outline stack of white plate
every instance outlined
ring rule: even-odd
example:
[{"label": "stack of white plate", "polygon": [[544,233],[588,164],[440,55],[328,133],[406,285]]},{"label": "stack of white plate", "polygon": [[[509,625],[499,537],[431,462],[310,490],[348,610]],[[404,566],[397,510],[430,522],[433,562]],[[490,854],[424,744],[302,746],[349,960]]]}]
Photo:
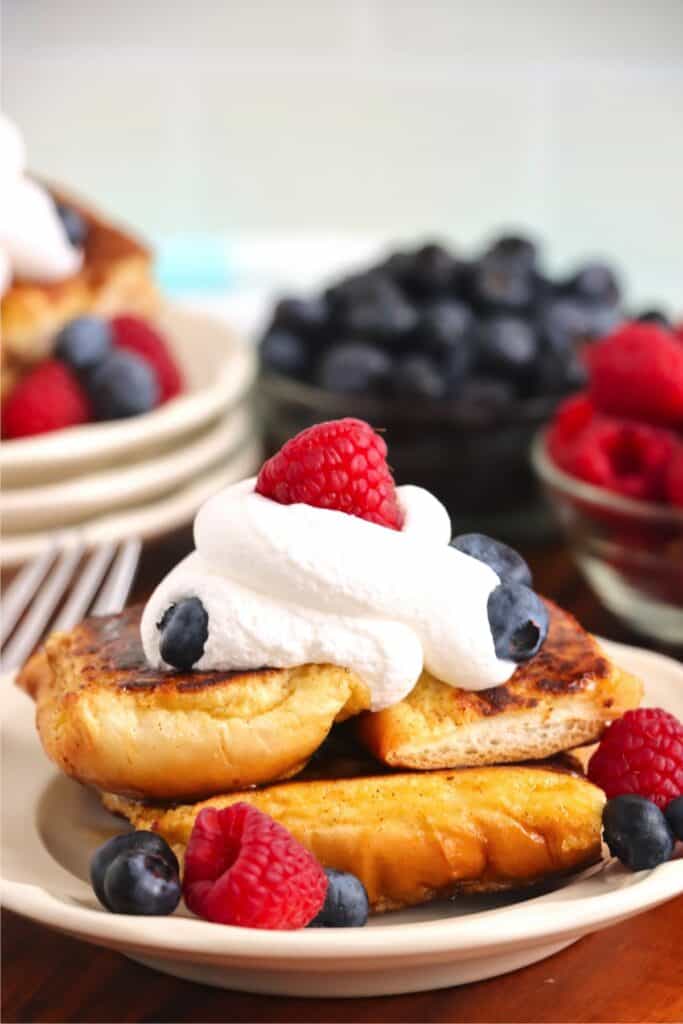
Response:
[{"label": "stack of white plate", "polygon": [[68,543],[76,531],[90,545],[136,536],[147,540],[189,523],[206,496],[255,471],[262,456],[249,401],[255,370],[254,350],[219,320],[173,307],[166,307],[159,321],[185,375],[186,393],[149,414],[128,419],[78,427],[26,439],[3,442],[0,450],[2,539],[0,543],[0,562],[7,567],[32,557],[51,542]]}]

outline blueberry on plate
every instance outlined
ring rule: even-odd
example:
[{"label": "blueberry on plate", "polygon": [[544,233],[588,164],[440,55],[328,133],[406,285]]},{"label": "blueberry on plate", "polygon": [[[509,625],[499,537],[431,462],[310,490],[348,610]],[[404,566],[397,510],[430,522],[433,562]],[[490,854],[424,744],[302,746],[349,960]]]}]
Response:
[{"label": "blueberry on plate", "polygon": [[65,232],[71,245],[77,248],[82,248],[88,236],[88,225],[84,218],[75,208],[60,202],[56,202],[56,209]]},{"label": "blueberry on plate", "polygon": [[266,370],[292,377],[301,378],[305,376],[309,367],[309,352],[308,347],[301,336],[287,329],[275,327],[262,338],[260,345],[260,352],[261,364]]},{"label": "blueberry on plate", "polygon": [[156,853],[141,849],[129,849],[118,854],[110,863],[104,875],[103,888],[107,908],[115,913],[154,916],[171,914],[177,907],[181,897],[181,885],[178,871],[167,858]]},{"label": "blueberry on plate", "polygon": [[392,360],[384,350],[373,344],[357,341],[338,343],[329,349],[318,365],[316,377],[320,386],[333,392],[345,394],[384,394],[388,387],[392,369]]},{"label": "blueberry on plate", "polygon": [[309,927],[361,927],[366,924],[369,912],[369,903],[367,893],[361,881],[351,873],[326,868],[325,873],[328,879],[328,887],[325,902],[319,914],[310,922]]},{"label": "blueberry on plate", "polygon": [[498,658],[519,663],[529,660],[539,651],[547,635],[549,620],[547,608],[539,596],[527,586],[516,582],[503,582],[492,591],[487,601],[487,612],[496,654]]},{"label": "blueberry on plate", "polygon": [[77,373],[87,373],[94,369],[109,355],[112,345],[112,333],[109,321],[99,316],[85,315],[74,319],[67,323],[58,334],[55,341],[55,356],[66,363]]},{"label": "blueberry on plate", "polygon": [[151,367],[140,357],[131,352],[114,349],[89,374],[87,380],[87,388],[97,419],[108,420],[124,418],[148,412],[159,403],[159,387],[157,378]]},{"label": "blueberry on plate", "polygon": [[674,836],[679,840],[683,840],[683,794],[669,802],[664,812],[666,820]]},{"label": "blueberry on plate", "polygon": [[606,802],[602,815],[604,838],[612,854],[632,870],[636,871],[654,868],[670,858],[674,847],[674,839],[664,814],[656,804],[639,795],[629,794],[615,797]]},{"label": "blueberry on plate", "polygon": [[203,655],[208,635],[209,617],[199,597],[193,596],[178,601],[167,609],[157,626],[160,633],[160,653],[163,660],[169,665],[181,671],[189,671]]},{"label": "blueberry on plate", "polygon": [[528,587],[532,587],[532,576],[529,566],[518,552],[506,544],[481,533],[467,533],[456,536],[451,542],[452,547],[486,564],[493,569],[502,581],[519,583]]},{"label": "blueberry on plate", "polygon": [[118,856],[132,851],[148,853],[164,859],[177,875],[179,871],[178,861],[172,849],[160,835],[150,831],[141,830],[115,836],[97,849],[90,862],[90,876],[92,887],[99,902],[107,909],[112,910],[105,892],[104,882],[107,871],[112,863]]},{"label": "blueberry on plate", "polygon": [[446,393],[446,379],[439,365],[427,354],[413,353],[398,357],[393,372],[392,379],[393,391],[396,396],[406,398],[419,398],[431,400],[438,400],[444,397]]}]

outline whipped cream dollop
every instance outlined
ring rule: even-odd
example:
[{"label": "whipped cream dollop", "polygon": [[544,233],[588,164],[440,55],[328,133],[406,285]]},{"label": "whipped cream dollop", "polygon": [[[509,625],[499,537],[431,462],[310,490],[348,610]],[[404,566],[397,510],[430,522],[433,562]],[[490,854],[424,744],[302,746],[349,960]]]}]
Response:
[{"label": "whipped cream dollop", "polygon": [[413,485],[396,488],[406,523],[398,532],[344,513],[300,504],[284,506],[256,493],[254,477],[228,488],[208,500],[196,516],[194,531],[196,550],[170,572],[151,596],[142,616],[141,635],[146,657],[153,668],[168,668],[161,656],[159,623],[168,608],[184,598],[199,597],[208,615],[208,637],[196,670],[243,670],[263,667],[286,668],[308,663],[331,663],[354,670],[369,688],[373,711],[395,704],[411,691],[424,668],[451,686],[478,691],[509,680],[516,665],[497,657],[487,614],[488,597],[501,580],[491,567],[449,546],[452,525],[444,506],[429,492]]},{"label": "whipped cream dollop", "polygon": [[0,296],[8,289],[13,277],[48,282],[65,278],[77,272],[82,264],[82,253],[71,245],[50,195],[37,183],[26,176],[26,153],[23,140],[16,126],[4,115],[0,114]]}]

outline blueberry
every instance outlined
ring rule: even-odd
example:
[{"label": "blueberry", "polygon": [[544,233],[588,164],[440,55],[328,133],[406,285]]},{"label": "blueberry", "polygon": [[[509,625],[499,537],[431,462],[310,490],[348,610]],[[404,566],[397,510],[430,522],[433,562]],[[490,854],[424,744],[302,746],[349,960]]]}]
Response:
[{"label": "blueberry", "polygon": [[505,235],[498,238],[487,251],[486,256],[515,267],[523,271],[534,271],[537,259],[537,251],[536,246],[530,239],[517,235]]},{"label": "blueberry", "polygon": [[284,297],[276,304],[273,317],[273,326],[285,329],[306,338],[315,336],[324,329],[327,323],[329,312],[327,303],[323,297],[315,296],[309,298],[289,297]]},{"label": "blueberry", "polygon": [[659,310],[655,309],[651,309],[643,311],[634,318],[639,322],[650,323],[655,324],[668,330],[672,330],[672,324],[668,316]]},{"label": "blueberry", "polygon": [[519,553],[509,546],[486,535],[477,533],[467,533],[455,537],[451,542],[451,546],[464,553],[490,566],[497,574],[503,582],[513,582],[532,587],[532,576],[528,565]]},{"label": "blueberry", "polygon": [[602,817],[605,841],[610,849],[611,854],[632,870],[636,871],[653,868],[669,859],[674,849],[674,839],[664,814],[654,803],[639,795],[629,794],[615,797],[606,802]]},{"label": "blueberry", "polygon": [[486,311],[499,309],[513,312],[525,310],[531,306],[535,295],[535,284],[533,275],[524,267],[501,257],[494,253],[486,256],[473,268],[472,275],[473,298],[479,307]]},{"label": "blueberry", "polygon": [[57,212],[65,232],[71,245],[77,248],[82,248],[88,236],[88,226],[83,216],[74,208],[63,203],[57,202],[56,205]]},{"label": "blueberry", "polygon": [[539,651],[547,635],[549,621],[548,610],[539,596],[527,586],[516,582],[503,582],[491,592],[486,606],[496,654],[500,659],[521,662],[527,661]]},{"label": "blueberry", "polygon": [[208,636],[208,615],[200,599],[196,596],[181,599],[166,610],[157,626],[161,634],[160,643],[160,653],[163,660],[169,665],[181,671],[189,671],[202,656]]},{"label": "blueberry", "polygon": [[590,262],[581,267],[568,281],[566,287],[570,294],[592,303],[603,303],[609,306],[615,306],[619,301],[621,292],[619,283],[613,270],[605,264],[598,262]]},{"label": "blueberry", "polygon": [[667,806],[664,813],[669,827],[676,838],[683,841],[683,794],[671,801]]},{"label": "blueberry", "polygon": [[537,335],[532,325],[522,318],[504,315],[489,318],[481,323],[479,337],[480,343],[479,356],[481,368],[486,372],[520,383],[526,382],[533,372],[539,350],[539,343]]},{"label": "blueberry", "polygon": [[553,298],[541,308],[538,317],[538,328],[544,340],[551,349],[563,353],[589,337],[591,328],[590,315],[586,304],[569,296]]},{"label": "blueberry", "polygon": [[421,310],[416,332],[417,341],[432,354],[442,357],[455,349],[460,349],[464,352],[471,349],[474,320],[471,310],[463,303],[453,299],[430,303]]},{"label": "blueberry", "polygon": [[108,904],[104,886],[105,875],[110,865],[118,855],[132,851],[140,851],[162,857],[178,874],[179,868],[177,859],[172,849],[161,836],[156,833],[149,831],[140,830],[115,836],[97,849],[90,862],[90,876],[92,887],[99,902],[108,909],[113,909]]},{"label": "blueberry", "polygon": [[361,881],[351,873],[325,868],[328,881],[328,887],[325,902],[319,914],[314,918],[308,927],[361,927],[366,924],[369,912],[369,903],[367,893]]},{"label": "blueberry", "polygon": [[535,391],[540,395],[562,395],[571,391],[580,390],[585,384],[587,380],[587,370],[579,353],[572,348],[563,351],[549,347],[544,347],[541,352],[536,365],[536,372]]},{"label": "blueberry", "polygon": [[102,362],[111,351],[112,341],[112,334],[109,321],[97,316],[81,316],[67,323],[57,335],[55,343],[55,355],[74,369],[77,373],[89,372]]},{"label": "blueberry", "polygon": [[293,333],[287,329],[274,328],[262,338],[260,345],[260,353],[261,363],[264,369],[296,378],[305,377],[309,367],[309,353],[308,348],[301,336]]},{"label": "blueberry", "polygon": [[414,331],[418,318],[417,311],[406,299],[394,282],[385,275],[374,272],[358,275],[345,279],[326,293],[331,312],[331,318],[338,331],[361,338],[392,342],[406,338]]},{"label": "blueberry", "polygon": [[151,368],[143,359],[131,352],[113,349],[94,369],[89,375],[87,381],[87,388],[97,419],[104,420],[124,418],[148,412],[157,405],[159,398],[159,386],[156,376]]},{"label": "blueberry", "polygon": [[352,341],[339,343],[330,349],[321,360],[317,372],[317,382],[324,388],[334,392],[346,394],[359,394],[368,393],[381,394],[386,391],[392,369],[392,361],[385,351],[372,344]]},{"label": "blueberry", "polygon": [[414,353],[399,357],[395,365],[392,377],[393,391],[396,396],[409,398],[411,397],[438,400],[445,396],[447,383],[444,373],[434,359],[426,354]]},{"label": "blueberry", "polygon": [[510,381],[486,375],[475,375],[466,379],[458,395],[462,402],[474,407],[489,408],[501,407],[510,403],[515,399],[515,389]]},{"label": "blueberry", "polygon": [[181,897],[181,886],[178,871],[166,858],[156,853],[140,849],[130,849],[115,856],[105,871],[103,886],[107,909],[115,913],[141,915],[169,915],[176,909]]},{"label": "blueberry", "polygon": [[402,282],[407,291],[416,298],[425,299],[447,295],[450,291],[457,273],[457,262],[444,246],[437,243],[427,243],[417,250],[405,267],[402,278]]}]

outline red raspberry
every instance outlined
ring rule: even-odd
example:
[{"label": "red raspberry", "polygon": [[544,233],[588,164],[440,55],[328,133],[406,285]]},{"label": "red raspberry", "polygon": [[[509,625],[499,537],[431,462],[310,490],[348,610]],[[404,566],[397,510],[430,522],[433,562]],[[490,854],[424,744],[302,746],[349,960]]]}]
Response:
[{"label": "red raspberry", "polygon": [[683,508],[683,443],[679,443],[672,457],[668,467],[666,481],[666,492],[669,502],[674,505]]},{"label": "red raspberry", "polygon": [[559,465],[572,475],[598,486],[633,499],[660,501],[664,499],[667,469],[676,445],[676,438],[671,432],[637,423],[615,420],[605,417],[596,417],[574,442],[555,456]]},{"label": "red raspberry", "polygon": [[256,808],[242,801],[223,809],[207,807],[196,818],[185,855],[183,892],[186,904],[193,913],[214,922],[254,928],[282,930],[302,928],[316,916],[324,904],[327,888],[327,878],[320,864],[285,828]]},{"label": "red raspberry", "polygon": [[587,394],[580,393],[565,400],[557,409],[548,432],[547,441],[548,450],[552,458],[560,467],[564,468],[576,441],[593,420],[596,414],[595,407]]},{"label": "red raspberry", "polygon": [[18,438],[31,436],[89,422],[93,417],[89,400],[72,370],[59,360],[46,360],[21,379],[3,404],[2,415],[4,436],[8,438]]},{"label": "red raspberry", "polygon": [[677,718],[660,708],[640,708],[626,713],[608,727],[597,750],[591,757],[588,768],[588,777],[595,784],[604,790],[608,798],[626,794],[637,794],[645,797],[663,808],[674,798],[683,794],[683,726]]},{"label": "red raspberry", "polygon": [[304,503],[315,507],[338,510],[395,530],[401,530],[403,523],[403,514],[398,502],[394,480],[386,461],[387,448],[383,439],[366,422],[356,419],[347,418],[314,425],[288,441],[281,450],[264,464],[259,474],[256,487],[257,492],[282,504]]},{"label": "red raspberry", "polygon": [[115,346],[128,350],[142,357],[153,369],[157,376],[160,392],[160,405],[181,393],[184,387],[182,374],[164,338],[145,321],[135,316],[122,315],[114,318],[111,322]]},{"label": "red raspberry", "polygon": [[595,404],[601,411],[663,425],[683,425],[683,346],[670,332],[653,323],[627,323],[610,336],[588,348],[586,356],[590,372],[590,391]]}]

